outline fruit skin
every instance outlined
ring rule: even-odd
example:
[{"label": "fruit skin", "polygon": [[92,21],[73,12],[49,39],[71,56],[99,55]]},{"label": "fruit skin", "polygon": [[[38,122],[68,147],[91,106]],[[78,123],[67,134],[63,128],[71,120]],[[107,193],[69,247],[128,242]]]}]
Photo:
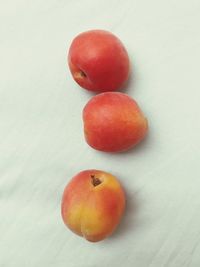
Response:
[{"label": "fruit skin", "polygon": [[109,152],[119,152],[127,150],[131,148],[140,142],[145,136],[148,130],[148,125],[147,120],[140,109],[135,100],[134,100],[127,95],[122,93],[116,92],[106,92],[95,96],[87,103],[83,110],[84,133],[86,141],[89,145],[95,149],[102,151]]},{"label": "fruit skin", "polygon": [[[61,212],[64,223],[76,234],[82,236],[89,241],[96,242],[104,239],[114,231],[120,220],[124,211],[125,205],[125,194],[118,180],[112,175],[106,172],[98,170],[85,170],[73,177],[66,187],[63,194],[61,208]],[[98,179],[102,182],[95,186],[92,184]]]},{"label": "fruit skin", "polygon": [[120,40],[114,35],[108,31],[100,30],[90,30],[80,34],[73,40],[69,50],[68,57],[68,62],[70,70],[75,81],[82,87],[88,90],[100,92],[110,91],[114,91],[120,89],[128,79],[129,71],[129,58],[126,50],[124,46]]}]

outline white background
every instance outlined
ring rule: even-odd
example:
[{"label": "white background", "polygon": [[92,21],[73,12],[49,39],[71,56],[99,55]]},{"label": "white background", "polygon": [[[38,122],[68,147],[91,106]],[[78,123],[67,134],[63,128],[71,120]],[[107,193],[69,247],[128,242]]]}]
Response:
[{"label": "white background", "polygon": [[[200,118],[200,73],[200,0],[194,0],[136,0],[78,0],[54,0],[44,1],[10,0],[6,1],[0,0],[0,267],[51,267],[102,267],[120,266],[153,267],[200,267]],[[77,34],[83,31],[96,28],[110,30],[123,41],[129,53],[132,65],[132,74],[128,87],[124,91],[136,99],[149,121],[150,130],[147,139],[130,152],[118,154],[108,154],[95,151],[84,142],[81,115],[82,109],[92,95],[75,84],[70,75],[67,65],[67,51],[72,40]],[[112,173],[118,177],[126,190],[127,198],[127,207],[125,215],[118,229],[113,236],[99,243],[90,243],[70,232],[63,224],[60,214],[60,202],[63,190],[69,179],[79,171],[92,168],[101,169]]]}]

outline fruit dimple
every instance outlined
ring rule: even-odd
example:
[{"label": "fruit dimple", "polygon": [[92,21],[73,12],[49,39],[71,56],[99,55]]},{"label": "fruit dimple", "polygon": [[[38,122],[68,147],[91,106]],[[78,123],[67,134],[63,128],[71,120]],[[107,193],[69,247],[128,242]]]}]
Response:
[{"label": "fruit dimple", "polygon": [[103,182],[98,178],[94,176],[96,175],[91,175],[91,182],[94,187],[99,185]]}]

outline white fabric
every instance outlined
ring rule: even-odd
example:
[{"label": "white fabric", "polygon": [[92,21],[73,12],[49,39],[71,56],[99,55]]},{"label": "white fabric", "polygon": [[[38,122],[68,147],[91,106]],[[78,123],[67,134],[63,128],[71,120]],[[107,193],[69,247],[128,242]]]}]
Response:
[{"label": "white fabric", "polygon": [[[200,22],[200,0],[148,1],[142,0],[110,1],[100,0],[55,1],[0,0],[0,7],[0,238],[0,267],[65,267],[122,267],[136,266],[141,267],[200,267],[200,192],[200,173],[199,169],[200,149],[200,125],[199,114],[200,84],[199,80],[200,44],[199,28]],[[84,106],[93,94],[81,89],[72,79],[67,66],[67,50],[73,37],[80,32],[96,28],[107,29],[119,36],[127,48],[132,62],[132,75],[125,92],[136,99],[149,120],[150,131],[147,139],[134,150],[127,153],[117,154],[100,153],[90,148],[84,141],[83,137],[81,111]],[[63,224],[60,214],[60,200],[65,186],[71,177],[81,170],[90,168],[101,169],[112,173],[120,179],[126,191],[127,197],[127,209],[121,225],[112,237],[98,243],[90,243],[70,232]]]}]

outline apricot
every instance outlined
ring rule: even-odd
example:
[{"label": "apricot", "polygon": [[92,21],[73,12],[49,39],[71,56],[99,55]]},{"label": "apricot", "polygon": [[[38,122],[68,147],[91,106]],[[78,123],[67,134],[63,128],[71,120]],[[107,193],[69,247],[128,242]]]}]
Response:
[{"label": "apricot", "polygon": [[109,152],[119,152],[127,150],[133,147],[141,141],[143,140],[147,133],[148,127],[147,119],[145,117],[135,100],[125,94],[117,92],[105,92],[107,93],[102,93],[91,98],[84,108],[83,111],[83,115],[84,133],[86,141],[89,145],[95,149],[102,151]]},{"label": "apricot", "polygon": [[62,217],[64,222],[68,227],[72,231],[78,235],[83,237],[89,241],[96,242],[102,240],[113,233],[119,223],[125,208],[125,196],[124,191],[116,177],[106,172],[99,170],[85,170],[73,177],[66,187],[63,194],[61,208]]},{"label": "apricot", "polygon": [[72,75],[75,81],[82,87],[88,90],[93,91],[103,92],[108,91],[114,91],[120,89],[124,84],[127,80],[129,75],[129,59],[128,54],[124,46],[117,36],[107,31],[103,30],[91,30],[82,33],[75,37],[71,44],[68,55],[68,64]]}]

